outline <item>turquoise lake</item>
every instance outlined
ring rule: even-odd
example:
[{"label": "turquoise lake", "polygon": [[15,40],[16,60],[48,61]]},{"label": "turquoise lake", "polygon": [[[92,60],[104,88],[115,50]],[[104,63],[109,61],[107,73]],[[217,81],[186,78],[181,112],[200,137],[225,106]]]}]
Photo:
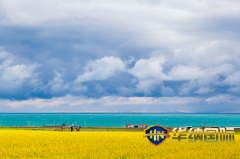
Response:
[{"label": "turquoise lake", "polygon": [[133,124],[135,125],[140,124],[144,124],[155,125],[155,124],[172,127],[185,126],[192,126],[197,127],[201,125],[206,126],[240,126],[240,114],[140,114],[128,113],[124,114],[120,113],[0,113],[0,126],[31,126],[56,125],[62,125],[64,121],[68,125],[75,124],[79,124],[82,126],[112,127],[122,127],[126,124]]}]

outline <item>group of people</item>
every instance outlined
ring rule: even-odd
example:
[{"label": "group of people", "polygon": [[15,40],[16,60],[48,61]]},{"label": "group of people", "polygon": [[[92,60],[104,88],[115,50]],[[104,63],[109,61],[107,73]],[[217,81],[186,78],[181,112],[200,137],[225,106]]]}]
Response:
[{"label": "group of people", "polygon": [[[80,131],[81,126],[79,124],[76,126],[76,130],[79,131]],[[73,122],[71,126],[71,131],[74,131],[75,126],[74,126]],[[64,123],[63,122],[63,127],[66,128],[66,124]]]}]

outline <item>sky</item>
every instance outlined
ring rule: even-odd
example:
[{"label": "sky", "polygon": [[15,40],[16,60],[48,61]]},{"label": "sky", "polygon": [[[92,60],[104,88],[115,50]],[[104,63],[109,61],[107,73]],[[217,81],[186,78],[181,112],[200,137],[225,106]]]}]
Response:
[{"label": "sky", "polygon": [[213,113],[227,112],[229,113],[240,112],[240,0],[194,0],[190,1],[184,0],[170,0],[166,1],[146,0],[67,0],[44,0],[40,1],[30,0],[0,0],[0,112],[160,112]]}]

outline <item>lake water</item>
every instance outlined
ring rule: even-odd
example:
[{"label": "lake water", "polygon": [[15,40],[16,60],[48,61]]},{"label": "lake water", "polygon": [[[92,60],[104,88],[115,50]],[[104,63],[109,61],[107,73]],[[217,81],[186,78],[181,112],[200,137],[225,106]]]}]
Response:
[{"label": "lake water", "polygon": [[197,127],[201,125],[206,126],[240,126],[240,114],[140,114],[128,113],[124,114],[120,113],[0,113],[0,126],[31,126],[56,125],[62,125],[64,121],[68,125],[75,124],[80,124],[80,126],[87,126],[110,127],[122,127],[126,124],[132,124],[136,125],[139,124],[143,124],[156,125],[154,124],[162,125],[166,127],[191,126]]}]

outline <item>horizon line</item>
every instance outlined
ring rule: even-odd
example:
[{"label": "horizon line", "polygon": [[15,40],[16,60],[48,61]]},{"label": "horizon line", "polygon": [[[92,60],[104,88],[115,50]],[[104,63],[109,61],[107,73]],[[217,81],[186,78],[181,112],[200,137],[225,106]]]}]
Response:
[{"label": "horizon line", "polygon": [[139,113],[144,114],[151,113],[155,114],[153,113],[166,114],[239,114],[240,112],[240,111],[232,111],[216,112],[197,112],[181,111],[38,111],[40,112],[35,111],[33,112],[0,112],[0,114],[7,113],[100,113],[98,114],[105,113],[117,113],[115,114],[120,113]]}]

